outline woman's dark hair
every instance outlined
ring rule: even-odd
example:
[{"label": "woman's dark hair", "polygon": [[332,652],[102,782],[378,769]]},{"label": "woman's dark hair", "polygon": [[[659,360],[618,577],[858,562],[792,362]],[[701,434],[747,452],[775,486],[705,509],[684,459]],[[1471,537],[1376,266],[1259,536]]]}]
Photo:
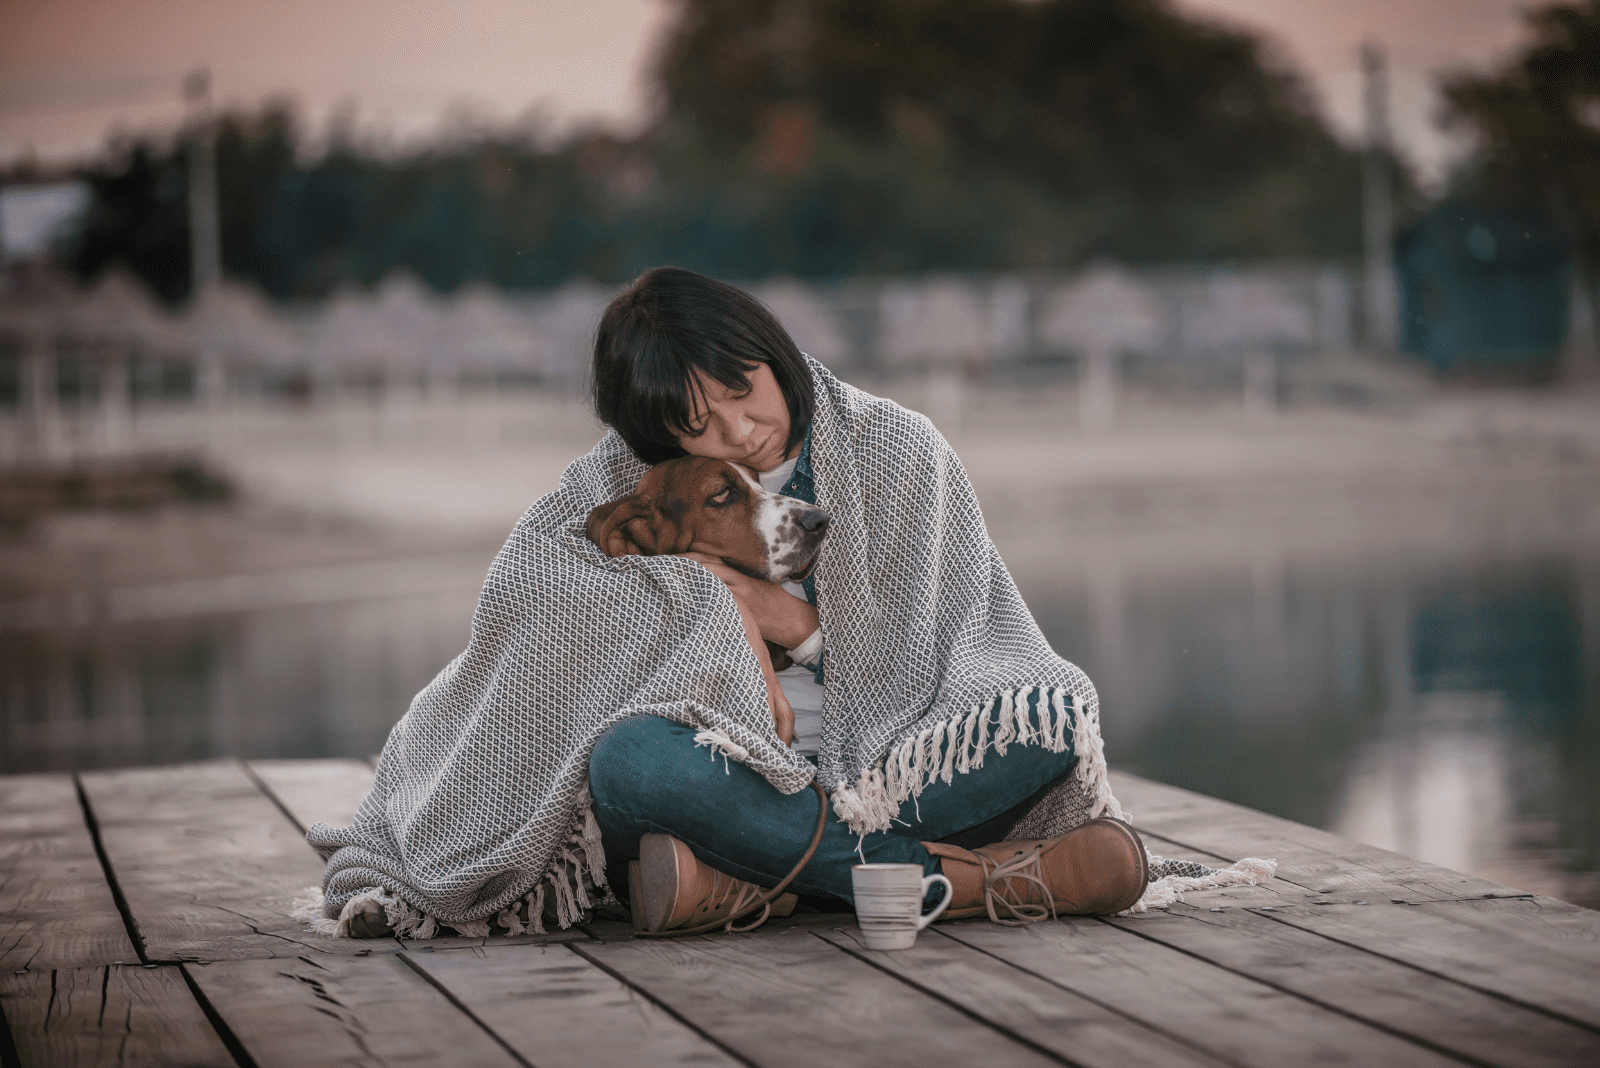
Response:
[{"label": "woman's dark hair", "polygon": [[737,288],[682,268],[660,267],[645,272],[607,306],[598,326],[593,361],[593,398],[598,418],[617,432],[640,459],[651,465],[686,454],[676,439],[688,431],[696,409],[696,371],[732,390],[743,391],[751,387],[747,375],[759,364],[768,365],[785,398],[791,422],[786,453],[804,438],[814,413],[813,381],[802,354],[776,317],[756,299]]}]

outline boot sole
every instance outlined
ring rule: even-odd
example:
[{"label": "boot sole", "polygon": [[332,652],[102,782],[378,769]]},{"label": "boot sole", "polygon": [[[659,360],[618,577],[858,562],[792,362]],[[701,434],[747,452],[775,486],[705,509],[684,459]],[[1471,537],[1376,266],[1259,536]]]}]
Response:
[{"label": "boot sole", "polygon": [[649,833],[641,837],[639,868],[639,892],[640,902],[638,914],[644,920],[644,930],[659,931],[663,929],[676,908],[682,863],[678,848],[688,849],[671,836],[663,833]]}]

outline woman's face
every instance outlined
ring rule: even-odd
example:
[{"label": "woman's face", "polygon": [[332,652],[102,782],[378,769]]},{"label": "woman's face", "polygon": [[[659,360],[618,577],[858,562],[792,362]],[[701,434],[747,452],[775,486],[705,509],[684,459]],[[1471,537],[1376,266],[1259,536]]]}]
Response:
[{"label": "woman's face", "polygon": [[786,449],[790,428],[790,417],[783,393],[767,364],[759,364],[747,374],[750,385],[748,392],[737,392],[694,370],[699,388],[699,397],[691,421],[691,432],[678,436],[678,445],[690,454],[746,464],[759,472],[771,471],[790,457]]}]

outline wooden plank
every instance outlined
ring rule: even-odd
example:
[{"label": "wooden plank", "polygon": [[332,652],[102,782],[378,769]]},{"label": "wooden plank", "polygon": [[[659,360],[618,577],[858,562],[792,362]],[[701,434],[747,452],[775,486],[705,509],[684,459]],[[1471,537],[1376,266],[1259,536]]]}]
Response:
[{"label": "wooden plank", "polygon": [[0,969],[73,967],[139,961],[94,848],[72,776],[66,774],[0,776]]},{"label": "wooden plank", "polygon": [[307,1065],[353,1065],[370,1066],[429,1065],[513,1066],[519,1063],[504,1047],[396,954],[380,954],[367,957],[311,957],[271,960],[242,960],[183,966],[258,1068],[303,1068]]},{"label": "wooden plank", "polygon": [[[1531,914],[1541,907],[1535,899],[1375,906],[1345,904],[1296,906],[1271,912],[1273,919],[1553,1014],[1590,1028],[1600,1028],[1600,955],[1591,944],[1575,939],[1563,944],[1545,937],[1530,937],[1512,922],[1520,911]],[[1487,916],[1500,918],[1504,926],[1485,921]]]},{"label": "wooden plank", "polygon": [[1278,861],[1277,878],[1314,891],[1346,896],[1378,893],[1424,900],[1523,895],[1522,891],[1357,842],[1289,820],[1122,772],[1111,772],[1113,791],[1133,818],[1134,826],[1190,848],[1234,861],[1250,855]]},{"label": "wooden plank", "polygon": [[294,899],[320,883],[323,864],[299,831],[259,789],[236,761],[222,761],[171,767],[85,773],[80,778],[100,829],[102,844],[151,960],[210,960],[292,956],[308,952],[352,953],[379,947],[358,940],[328,939],[306,933],[289,914]]},{"label": "wooden plank", "polygon": [[987,1023],[1085,1068],[1221,1068],[1225,1063],[1083,996],[1075,994],[933,931],[923,932],[912,949],[901,951],[867,951],[855,926],[837,930],[818,931],[816,935],[922,990],[982,1017]]},{"label": "wooden plank", "polygon": [[418,953],[480,949],[505,946],[534,946],[553,945],[589,940],[590,936],[584,928],[576,926],[567,929],[551,928],[544,934],[529,934],[510,936],[503,933],[503,929],[491,923],[491,930],[498,932],[485,937],[469,936],[448,936],[424,940],[402,939],[398,942],[400,950]]},{"label": "wooden plank", "polygon": [[666,940],[574,944],[575,951],[607,968],[740,1057],[763,1068],[799,1068],[897,1065],[980,1064],[986,1067],[1056,1064],[1055,1060],[1018,1043],[966,1015],[822,941],[803,927],[773,932]]},{"label": "wooden plank", "polygon": [[80,1065],[147,1066],[165,1068],[175,1065],[233,1068],[236,1063],[211,1025],[176,967],[111,966],[77,969],[35,970],[22,974],[0,973],[0,1002],[23,1068]]},{"label": "wooden plank", "polygon": [[958,923],[940,927],[940,933],[1075,993],[1115,1008],[1120,1013],[1244,1068],[1283,1068],[1285,1064],[1439,1067],[1460,1063],[1412,1042],[1117,927],[1087,917],[1011,929],[988,923]]},{"label": "wooden plank", "polygon": [[544,1068],[603,1068],[631,1064],[737,1065],[741,1063],[641,994],[565,947],[498,947],[417,954],[408,958],[529,1062]]},{"label": "wooden plank", "polygon": [[1465,900],[1454,902],[1418,902],[1415,906],[1425,913],[1440,915],[1458,923],[1488,931],[1500,936],[1514,937],[1538,943],[1551,950],[1576,954],[1586,961],[1600,960],[1600,912],[1542,895],[1524,898]]},{"label": "wooden plank", "polygon": [[[1220,912],[1178,905],[1166,913],[1108,920],[1138,934],[1378,1025],[1423,1040],[1442,1050],[1506,1068],[1558,1068],[1578,1064],[1600,1064],[1600,1034],[1397,962],[1271,919],[1268,915],[1232,908]],[[1369,908],[1415,916],[1415,909],[1386,903]]]},{"label": "wooden plank", "polygon": [[322,760],[260,760],[247,762],[248,769],[303,830],[319,821],[338,827],[348,826],[373,784],[374,770],[364,761],[346,759]]},{"label": "wooden plank", "polygon": [[[1255,907],[1300,904],[1322,899],[1326,896],[1290,882],[1274,878],[1258,885],[1225,887],[1213,890],[1189,891],[1184,894],[1183,901],[1196,906]],[[1184,846],[1151,832],[1147,827],[1140,827],[1139,832],[1147,849],[1161,858],[1193,861],[1213,867],[1222,867],[1232,863],[1231,859]],[[1404,892],[1397,888],[1396,893]]]}]

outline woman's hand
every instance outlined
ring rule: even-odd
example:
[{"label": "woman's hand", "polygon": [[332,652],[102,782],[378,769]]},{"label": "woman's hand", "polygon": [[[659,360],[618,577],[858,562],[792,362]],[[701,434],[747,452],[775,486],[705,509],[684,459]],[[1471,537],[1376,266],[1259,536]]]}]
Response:
[{"label": "woman's hand", "polygon": [[702,564],[727,585],[747,619],[753,619],[761,637],[787,649],[795,648],[804,642],[820,626],[816,607],[789,593],[778,584],[753,578],[722,563],[719,559],[695,551],[678,555]]}]

